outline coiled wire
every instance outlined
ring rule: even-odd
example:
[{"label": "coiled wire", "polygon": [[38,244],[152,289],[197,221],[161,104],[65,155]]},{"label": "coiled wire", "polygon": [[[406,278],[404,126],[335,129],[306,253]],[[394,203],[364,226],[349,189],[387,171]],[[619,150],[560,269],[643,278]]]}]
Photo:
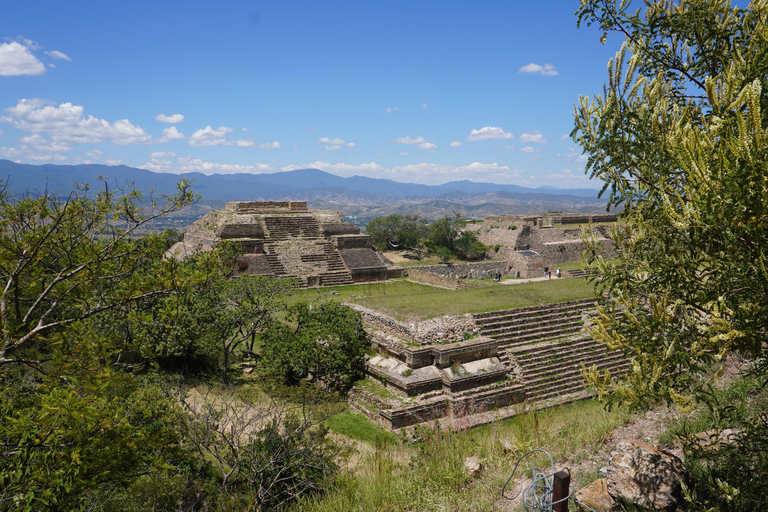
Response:
[{"label": "coiled wire", "polygon": [[[593,510],[592,508],[573,499],[573,488],[571,487],[567,496],[557,501],[553,501],[553,482],[556,471],[552,456],[545,449],[534,449],[527,452],[519,458],[512,473],[503,487],[501,494],[505,499],[514,500],[521,496],[526,512],[551,512],[553,505],[571,499],[588,509]],[[521,462],[529,455],[538,452],[544,453],[549,458],[550,466],[548,473],[535,466],[526,468],[520,472],[520,490],[513,496],[507,496],[507,488],[514,477]],[[531,483],[527,486],[523,485],[529,472]],[[564,471],[570,472],[569,468],[564,468]]]}]

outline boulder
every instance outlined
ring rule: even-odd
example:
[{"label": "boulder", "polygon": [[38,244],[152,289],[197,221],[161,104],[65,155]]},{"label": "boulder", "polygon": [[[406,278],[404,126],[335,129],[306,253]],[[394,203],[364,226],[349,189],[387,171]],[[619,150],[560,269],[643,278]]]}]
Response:
[{"label": "boulder", "polygon": [[468,457],[464,459],[464,466],[465,470],[470,477],[474,478],[478,476],[482,473],[483,469],[483,465],[481,461],[478,457]]},{"label": "boulder", "polygon": [[641,442],[624,440],[618,443],[616,450],[611,453],[606,477],[608,493],[615,499],[623,500],[646,508],[659,509],[674,509],[681,500],[682,494],[681,482],[689,477],[681,460],[672,454],[658,449]]},{"label": "boulder", "polygon": [[573,496],[577,503],[582,504],[597,512],[609,512],[615,503],[608,492],[607,484],[607,480],[603,478],[592,482],[578,491]]}]

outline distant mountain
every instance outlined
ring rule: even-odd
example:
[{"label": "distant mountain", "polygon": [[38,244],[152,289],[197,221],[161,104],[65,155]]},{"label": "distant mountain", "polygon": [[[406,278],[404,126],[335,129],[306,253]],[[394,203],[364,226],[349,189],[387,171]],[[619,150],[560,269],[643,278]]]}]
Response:
[{"label": "distant mountain", "polygon": [[95,186],[99,176],[106,177],[111,186],[123,187],[133,182],[138,190],[147,191],[153,188],[160,193],[170,193],[181,176],[194,180],[194,187],[205,199],[218,200],[264,200],[306,196],[306,191],[336,190],[354,194],[410,198],[421,197],[437,197],[456,192],[468,194],[481,194],[497,192],[513,192],[525,194],[571,195],[595,198],[598,190],[586,189],[557,189],[550,187],[535,188],[486,183],[475,183],[467,180],[451,182],[436,186],[396,182],[391,180],[356,176],[344,178],[316,169],[304,169],[266,174],[225,174],[205,175],[201,173],[189,173],[182,175],[167,173],[158,173],[126,166],[110,166],[94,164],[72,165],[38,165],[20,164],[6,160],[0,160],[0,179],[8,178],[10,189],[16,193],[37,192],[45,190],[55,194],[64,194],[72,190],[74,183],[88,183]]},{"label": "distant mountain", "polygon": [[170,220],[166,227],[182,229],[211,209],[221,208],[226,201],[289,200],[305,200],[311,208],[339,210],[354,223],[363,226],[373,217],[396,213],[421,215],[433,220],[458,212],[468,218],[480,219],[488,215],[539,213],[550,211],[578,213],[597,213],[605,211],[606,200],[597,198],[598,191],[590,189],[558,189],[551,187],[527,188],[518,186],[457,181],[435,186],[401,183],[390,180],[356,176],[345,178],[315,169],[304,169],[267,174],[229,174],[205,175],[201,173],[176,174],[158,173],[126,166],[86,165],[27,165],[0,159],[0,177],[15,195],[34,194],[44,191],[56,195],[68,195],[76,183],[87,183],[93,188],[98,186],[99,175],[103,177],[111,188],[133,186],[146,194],[154,188],[155,194],[172,194],[177,181],[183,177],[194,180],[193,189],[204,198],[199,205],[185,210]]}]

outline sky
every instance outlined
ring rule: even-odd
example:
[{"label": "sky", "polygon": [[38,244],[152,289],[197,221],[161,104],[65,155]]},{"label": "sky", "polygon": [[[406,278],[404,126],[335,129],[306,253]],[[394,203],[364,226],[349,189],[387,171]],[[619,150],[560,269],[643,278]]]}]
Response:
[{"label": "sky", "polygon": [[122,164],[158,172],[219,174],[276,172],[313,167],[344,177],[356,175],[433,185],[457,180],[565,188],[600,188],[583,173],[586,159],[569,135],[573,128],[573,107],[580,95],[598,95],[607,77],[606,65],[621,43],[614,35],[603,45],[597,27],[576,27],[577,0],[433,1],[429,0],[345,1],[95,1],[25,0],[5,3],[0,28],[0,158],[31,164]]}]

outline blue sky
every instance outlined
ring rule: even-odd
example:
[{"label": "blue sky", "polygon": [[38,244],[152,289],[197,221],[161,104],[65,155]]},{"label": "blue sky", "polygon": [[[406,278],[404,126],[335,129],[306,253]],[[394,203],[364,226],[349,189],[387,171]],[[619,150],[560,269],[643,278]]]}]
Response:
[{"label": "blue sky", "polygon": [[597,27],[576,28],[577,1],[294,1],[159,1],[149,2],[24,0],[5,3],[0,28],[0,157],[26,163],[81,163],[124,164],[160,172],[255,173],[314,167],[342,176],[359,175],[432,185],[462,179],[529,186],[598,187],[585,178],[581,150],[567,137],[573,126],[573,106],[579,96],[599,93],[606,78],[606,64],[621,42],[615,38],[602,45]]}]

